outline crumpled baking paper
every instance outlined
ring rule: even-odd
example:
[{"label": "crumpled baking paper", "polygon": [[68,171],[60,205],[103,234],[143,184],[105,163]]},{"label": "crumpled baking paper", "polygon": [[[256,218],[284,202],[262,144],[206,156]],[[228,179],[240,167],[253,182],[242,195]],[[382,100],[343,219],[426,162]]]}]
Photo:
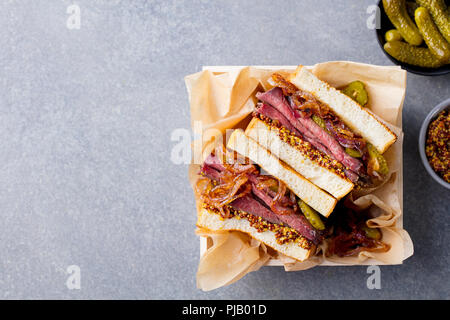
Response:
[{"label": "crumpled baking paper", "polygon": [[[382,240],[392,247],[385,253],[361,252],[356,257],[324,257],[325,247],[322,247],[322,253],[303,262],[284,256],[244,233],[233,231],[214,232],[198,228],[196,232],[206,243],[206,249],[200,259],[197,275],[197,287],[203,290],[212,290],[235,282],[249,272],[257,270],[264,265],[281,265],[288,271],[302,270],[321,265],[346,265],[399,264],[413,254],[413,245],[408,233],[403,228],[402,146],[403,138],[401,114],[406,90],[406,72],[398,67],[380,66],[343,61],[336,61],[317,64],[309,68],[317,77],[337,88],[344,86],[353,80],[360,80],[364,82],[369,95],[368,109],[384,122],[399,138],[384,154],[391,172],[383,185],[373,189],[354,191],[346,198],[360,208],[369,208],[374,217],[367,223],[371,227],[379,227],[383,235]],[[244,128],[251,119],[250,115],[257,101],[254,96],[256,92],[270,89],[268,80],[274,71],[284,74],[290,73],[295,67],[205,67],[203,71],[184,77],[189,96],[192,130],[196,138],[192,144],[193,154],[192,163],[189,168],[189,179],[193,188],[198,177],[199,165],[217,144],[226,144],[227,129]],[[199,212],[200,208],[199,197],[193,190]]]}]

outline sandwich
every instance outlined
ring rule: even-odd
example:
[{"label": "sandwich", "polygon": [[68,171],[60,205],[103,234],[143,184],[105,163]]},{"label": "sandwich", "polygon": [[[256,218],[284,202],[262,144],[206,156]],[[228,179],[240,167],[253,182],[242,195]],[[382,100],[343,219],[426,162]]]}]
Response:
[{"label": "sandwich", "polygon": [[245,135],[241,129],[236,129],[230,137],[227,144],[227,149],[218,148],[204,160],[200,170],[201,176],[196,185],[196,192],[200,195],[201,203],[201,208],[196,226],[213,231],[228,230],[235,230],[243,232],[273,248],[277,251],[301,261],[305,260],[315,253],[316,246],[323,241],[322,226],[314,226],[302,212],[299,206],[308,207],[318,217],[316,210],[327,216],[333,211],[337,200],[307,180],[278,159],[255,141]]},{"label": "sandwich", "polygon": [[[211,231],[240,231],[263,243],[276,251],[299,261],[304,261],[318,253],[320,245],[325,241],[329,241],[330,253],[343,256],[350,253],[355,254],[361,250],[380,251],[390,249],[380,241],[381,237],[371,238],[364,234],[365,220],[361,220],[364,215],[360,214],[355,215],[361,222],[354,224],[354,216],[348,225],[340,223],[333,228],[333,219],[326,219],[336,208],[337,200],[332,196],[312,183],[251,138],[240,129],[235,129],[230,137],[226,148],[217,148],[205,159],[200,168],[200,176],[196,184],[195,190],[200,200],[200,208],[196,226]],[[340,214],[338,221],[346,221],[347,215]],[[372,234],[377,231],[370,230]]]},{"label": "sandwich", "polygon": [[397,139],[396,135],[370,112],[356,101],[339,90],[332,87],[318,78],[304,67],[300,66],[286,78],[277,73],[272,74],[271,82],[274,87],[268,91],[255,93],[259,100],[253,113],[253,118],[244,133],[304,177],[339,200],[349,193],[354,188],[366,188],[375,186],[383,181],[389,171],[386,161],[382,155]]},{"label": "sandwich", "polygon": [[[245,130],[237,129],[233,131],[225,147],[216,148],[202,163],[195,189],[200,201],[197,226],[210,231],[241,231],[262,242],[276,251],[302,262],[326,248],[325,255],[350,256],[363,250],[381,252],[389,250],[389,246],[381,241],[382,235],[379,230],[367,227],[367,221],[370,217],[363,212],[357,212],[343,198],[355,188],[375,186],[388,175],[388,167],[382,154],[395,142],[397,137],[369,111],[348,96],[317,78],[303,66],[299,66],[295,72],[286,78],[275,72],[272,77],[273,88],[265,92],[258,92],[255,97],[259,100],[252,115],[252,119]],[[326,247],[321,246],[326,241]]]}]

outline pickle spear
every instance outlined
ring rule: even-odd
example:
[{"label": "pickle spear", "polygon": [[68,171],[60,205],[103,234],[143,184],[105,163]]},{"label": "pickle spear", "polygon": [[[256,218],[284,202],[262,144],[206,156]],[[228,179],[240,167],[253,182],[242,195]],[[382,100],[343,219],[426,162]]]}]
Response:
[{"label": "pickle spear", "polygon": [[400,33],[405,40],[412,45],[420,45],[423,39],[417,27],[411,19],[408,14],[406,8],[405,0],[383,0],[383,6],[386,13],[392,23]]},{"label": "pickle spear", "polygon": [[323,129],[326,130],[327,130],[326,125],[324,120],[318,116],[314,115],[312,115],[312,120]]},{"label": "pickle spear", "polygon": [[450,42],[450,16],[447,10],[444,0],[415,0],[419,5],[426,8],[430,13],[437,27],[449,44]]},{"label": "pickle spear", "polygon": [[400,61],[405,63],[422,67],[435,68],[442,66],[444,63],[434,56],[428,48],[416,47],[404,42],[398,41],[393,41],[385,43],[384,48],[387,53],[396,59]]},{"label": "pickle spear", "polygon": [[390,41],[399,40],[397,41],[403,40],[403,38],[400,33],[397,29],[391,29],[385,33],[385,39],[386,41]]},{"label": "pickle spear", "polygon": [[306,218],[311,224],[312,226],[318,230],[322,230],[326,229],[324,224],[320,218],[317,212],[308,205],[303,201],[299,198],[298,203],[300,208],[302,212]]},{"label": "pickle spear", "polygon": [[371,144],[367,142],[367,146],[370,159],[369,160],[368,167],[373,170],[383,175],[387,175],[389,173],[389,169],[386,161],[382,154]]},{"label": "pickle spear", "polygon": [[346,147],[345,150],[346,153],[352,157],[357,158],[363,157],[362,156],[361,152],[355,149],[350,148]]},{"label": "pickle spear", "polygon": [[363,226],[362,229],[365,233],[365,234],[368,238],[376,240],[380,240],[381,238],[381,234],[379,230],[375,228],[371,228],[367,226]]},{"label": "pickle spear", "polygon": [[423,37],[425,42],[430,50],[438,59],[444,63],[450,62],[450,44],[446,41],[437,28],[432,19],[427,9],[423,7],[419,7],[415,12],[415,20],[418,27]]},{"label": "pickle spear", "polygon": [[357,102],[362,106],[366,105],[368,101],[368,94],[365,88],[364,83],[358,80],[357,80],[350,83],[343,89],[342,90],[343,93],[351,98]]}]

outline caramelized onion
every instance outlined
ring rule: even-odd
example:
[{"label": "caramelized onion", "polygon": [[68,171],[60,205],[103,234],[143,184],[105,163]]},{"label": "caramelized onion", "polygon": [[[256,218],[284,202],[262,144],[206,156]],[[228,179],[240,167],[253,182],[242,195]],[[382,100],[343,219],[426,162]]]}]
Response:
[{"label": "caramelized onion", "polygon": [[370,239],[368,238],[360,232],[354,231],[347,234],[342,234],[333,238],[327,250],[327,254],[330,255],[335,254],[341,257],[353,256],[363,251],[374,252],[386,252],[390,249],[390,245],[378,240]]},{"label": "caramelized onion", "polygon": [[272,80],[275,84],[275,85],[279,87],[283,90],[283,94],[286,96],[289,96],[297,92],[298,90],[298,88],[294,85],[288,81],[281,75],[278,73],[274,73],[272,76]]},{"label": "caramelized onion", "polygon": [[249,192],[248,187],[243,191],[238,194],[239,189],[249,180],[245,174],[241,174],[235,176],[230,180],[215,186],[209,191],[209,197],[212,201],[217,203],[218,206],[223,206],[231,202],[239,197],[243,196]]},{"label": "caramelized onion", "polygon": [[225,170],[221,171],[218,171],[218,182],[205,177],[200,178],[197,182],[196,187],[196,191],[200,196],[203,202],[208,205],[218,209],[223,217],[229,217],[229,211],[227,205],[235,200],[248,194],[251,192],[251,186],[248,182],[248,177],[247,172],[253,172],[258,170],[252,165],[242,165],[238,164],[238,166],[230,165],[224,165]]},{"label": "caramelized onion", "polygon": [[336,123],[332,121],[327,119],[325,122],[327,128],[332,135],[343,147],[354,148],[361,152],[364,155],[366,144],[362,137],[358,136],[352,132],[341,122]]},{"label": "caramelized onion", "polygon": [[257,168],[246,159],[240,156],[236,152],[230,151],[226,149],[222,146],[215,149],[214,157],[219,159],[218,160],[226,171],[236,174],[247,173],[254,173],[258,172]]},{"label": "caramelized onion", "polygon": [[256,187],[261,190],[270,189],[275,187],[278,186],[278,183],[276,179],[272,177],[266,176],[259,176],[255,179],[257,179]]},{"label": "caramelized onion", "polygon": [[197,181],[195,187],[195,192],[200,195],[207,194],[212,187],[212,182],[209,178],[202,176]]},{"label": "caramelized onion", "polygon": [[386,252],[390,249],[390,245],[383,242],[379,239],[373,239],[368,237],[364,232],[363,227],[366,223],[367,217],[363,212],[356,212],[352,209],[346,208],[345,211],[335,212],[337,218],[335,222],[333,223],[334,229],[330,239],[326,253],[327,256],[336,255],[342,257],[353,256],[358,254],[363,251],[376,252]]},{"label": "caramelized onion", "polygon": [[278,180],[278,188],[276,196],[272,199],[272,201],[270,205],[271,210],[276,213],[282,215],[295,213],[293,209],[283,205],[283,198],[285,198],[285,194],[287,189],[285,184],[280,180]]}]

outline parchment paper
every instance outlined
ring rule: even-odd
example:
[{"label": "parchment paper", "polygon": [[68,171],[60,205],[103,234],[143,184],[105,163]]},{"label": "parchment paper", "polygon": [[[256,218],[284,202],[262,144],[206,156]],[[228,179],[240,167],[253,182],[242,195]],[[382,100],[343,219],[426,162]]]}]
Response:
[{"label": "parchment paper", "polygon": [[[357,257],[325,257],[323,253],[302,263],[279,253],[243,233],[235,231],[213,232],[199,228],[197,234],[207,239],[207,248],[200,259],[197,276],[197,286],[203,290],[210,290],[233,283],[249,272],[254,271],[265,265],[283,265],[286,271],[304,270],[319,265],[398,264],[413,254],[413,244],[407,232],[403,229],[402,208],[403,199],[402,176],[402,146],[403,138],[401,116],[406,87],[406,72],[398,67],[377,66],[351,62],[337,61],[317,64],[309,69],[318,77],[333,86],[339,88],[357,79],[364,82],[369,95],[368,109],[384,122],[399,138],[384,154],[391,172],[385,182],[379,188],[354,191],[347,199],[360,208],[367,208],[374,217],[368,221],[368,227],[379,227],[383,236],[382,240],[391,246],[390,250],[384,253],[362,252]],[[186,76],[185,80],[189,96],[191,112],[191,123],[194,134],[199,137],[193,141],[193,158],[189,170],[189,179],[193,187],[198,177],[199,165],[217,144],[226,142],[226,129],[245,128],[251,118],[250,114],[256,103],[255,92],[271,88],[267,81],[274,71],[285,73],[291,72],[296,67],[205,67],[204,71]],[[194,190],[198,213],[200,204]]]}]

